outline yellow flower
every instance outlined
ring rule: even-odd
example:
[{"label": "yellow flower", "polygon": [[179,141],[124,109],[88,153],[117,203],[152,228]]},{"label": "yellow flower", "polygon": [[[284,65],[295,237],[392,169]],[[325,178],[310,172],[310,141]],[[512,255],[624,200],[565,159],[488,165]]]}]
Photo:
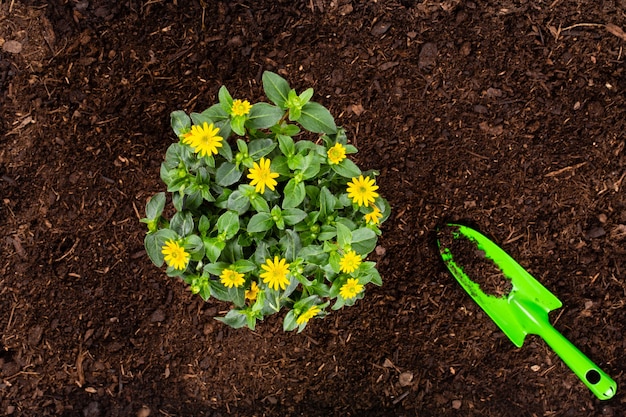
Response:
[{"label": "yellow flower", "polygon": [[353,250],[349,250],[351,251],[346,252],[342,258],[341,256],[340,263],[340,271],[347,273],[351,273],[355,271],[360,265],[362,260],[360,256]]},{"label": "yellow flower", "polygon": [[248,100],[243,100],[235,99],[231,107],[231,114],[235,116],[243,116],[248,115],[252,106],[250,104]]},{"label": "yellow flower", "polygon": [[214,127],[213,123],[209,124],[205,122],[200,126],[196,125],[192,126],[191,132],[183,137],[183,143],[188,144],[193,148],[194,152],[198,153],[200,157],[209,156],[218,153],[218,148],[223,147],[223,138],[217,135],[220,128]]},{"label": "yellow flower", "polygon": [[228,288],[235,287],[237,288],[244,284],[245,281],[243,277],[244,275],[234,270],[230,269],[224,269],[220,275],[220,279],[221,283],[225,285]]},{"label": "yellow flower", "polygon": [[379,194],[375,192],[379,187],[375,185],[375,181],[368,176],[364,178],[362,174],[357,178],[352,178],[352,182],[348,182],[347,187],[348,196],[357,204],[360,206],[366,206],[372,204],[379,195]]},{"label": "yellow flower", "polygon": [[162,248],[162,254],[164,255],[164,259],[168,266],[170,266],[178,270],[185,270],[187,265],[190,258],[190,254],[186,252],[184,248],[177,243],[176,241],[172,240],[168,240]]},{"label": "yellow flower", "polygon": [[363,285],[359,284],[357,279],[349,278],[345,284],[340,288],[340,295],[345,299],[350,299],[356,297],[363,289]]},{"label": "yellow flower", "polygon": [[327,151],[328,160],[330,164],[338,164],[343,161],[346,157],[346,149],[341,143],[337,143]]},{"label": "yellow flower", "polygon": [[379,224],[380,220],[383,216],[380,210],[377,206],[373,205],[370,207],[372,208],[372,212],[365,214],[364,218],[368,223],[375,224]]},{"label": "yellow flower", "polygon": [[191,131],[184,133],[182,136],[182,141],[184,144],[191,145],[192,141],[191,139],[193,135],[192,131]]},{"label": "yellow flower", "polygon": [[251,179],[250,185],[255,186],[255,192],[263,194],[266,186],[271,190],[274,190],[277,182],[274,178],[276,178],[280,175],[277,173],[271,172],[270,168],[271,160],[262,157],[258,163],[254,161],[253,167],[249,171],[248,178]]},{"label": "yellow flower", "polygon": [[289,265],[286,261],[286,259],[279,259],[276,255],[273,262],[271,259],[267,259],[265,264],[260,267],[267,272],[260,273],[260,277],[264,280],[262,281],[275,291],[279,289],[284,290],[290,282],[289,278],[286,277],[289,272]]},{"label": "yellow flower", "polygon": [[256,282],[257,281],[253,281],[252,280],[250,289],[245,291],[245,298],[251,301],[257,300],[256,299],[258,295],[259,289],[259,288]]},{"label": "yellow flower", "polygon": [[320,308],[317,306],[313,306],[305,312],[301,314],[297,317],[296,322],[299,325],[306,323],[312,318],[316,316],[320,311]]}]

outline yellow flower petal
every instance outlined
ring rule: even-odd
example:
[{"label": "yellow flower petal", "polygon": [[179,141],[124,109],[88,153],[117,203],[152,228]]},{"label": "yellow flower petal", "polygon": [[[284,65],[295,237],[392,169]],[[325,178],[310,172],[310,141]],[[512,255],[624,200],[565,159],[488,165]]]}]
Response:
[{"label": "yellow flower petal", "polygon": [[167,265],[176,269],[177,270],[185,270],[187,266],[190,256],[183,247],[179,245],[177,241],[171,240],[167,240],[162,248],[162,254],[164,255],[164,259]]},{"label": "yellow flower petal", "polygon": [[306,323],[312,318],[316,316],[320,311],[320,308],[317,306],[313,306],[305,312],[299,315],[296,319],[296,323],[299,325]]},{"label": "yellow flower petal", "polygon": [[245,281],[243,277],[244,275],[234,270],[230,269],[224,269],[220,276],[220,280],[222,284],[228,288],[234,287],[237,288],[243,285]]},{"label": "yellow flower petal", "polygon": [[358,280],[353,278],[349,278],[345,284],[340,288],[340,295],[345,299],[350,299],[356,297],[363,289],[363,285],[358,283]]},{"label": "yellow flower petal", "polygon": [[346,158],[346,149],[341,143],[337,143],[327,151],[328,160],[330,164],[338,164]]},{"label": "yellow flower petal", "polygon": [[373,204],[375,199],[380,195],[374,191],[380,188],[375,183],[375,181],[369,177],[364,177],[361,175],[357,178],[352,178],[352,182],[348,182],[347,192],[352,201],[360,206],[367,206]]},{"label": "yellow flower petal", "polygon": [[267,259],[265,264],[261,265],[261,268],[267,272],[260,273],[260,278],[262,278],[264,283],[268,285],[271,289],[278,290],[278,289],[285,290],[286,286],[291,282],[287,276],[289,272],[289,265],[284,258],[279,260],[279,256],[275,256],[273,262],[271,259]]},{"label": "yellow flower petal", "polygon": [[223,147],[223,138],[217,135],[220,128],[214,127],[213,123],[209,124],[205,121],[202,126],[196,125],[192,126],[191,131],[183,137],[183,143],[190,145],[197,154],[201,157],[213,155],[218,153],[218,148]]},{"label": "yellow flower petal", "polygon": [[273,191],[278,182],[274,179],[280,175],[277,173],[271,172],[270,166],[272,162],[268,159],[262,157],[258,163],[254,161],[253,167],[249,171],[247,178],[251,179],[250,185],[255,186],[255,191],[258,193],[263,194],[266,187]]},{"label": "yellow flower petal", "polygon": [[259,292],[259,288],[256,282],[257,281],[253,281],[252,280],[250,289],[245,291],[245,298],[251,301],[255,301],[257,297]]},{"label": "yellow flower petal", "polygon": [[231,107],[231,114],[234,116],[243,116],[248,115],[252,106],[250,104],[248,100],[243,100],[235,99]]},{"label": "yellow flower petal", "polygon": [[376,206],[371,206],[373,210],[369,213],[365,214],[364,218],[368,223],[375,224],[379,224],[380,219],[383,217],[382,213],[378,207]]},{"label": "yellow flower petal", "polygon": [[352,273],[358,268],[362,261],[361,256],[357,254],[354,250],[350,250],[343,255],[340,260],[340,271],[347,273]]}]

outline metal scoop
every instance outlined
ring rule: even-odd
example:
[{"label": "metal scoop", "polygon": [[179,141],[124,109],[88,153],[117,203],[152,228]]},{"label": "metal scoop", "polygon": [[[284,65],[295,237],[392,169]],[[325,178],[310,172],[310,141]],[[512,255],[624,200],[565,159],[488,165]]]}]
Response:
[{"label": "metal scoop", "polygon": [[[603,371],[562,335],[550,324],[548,316],[549,312],[562,306],[561,301],[551,293],[502,249],[482,234],[467,226],[456,224],[449,224],[438,230],[438,243],[442,259],[452,274],[466,291],[501,329],[517,347],[521,347],[527,334],[536,334],[543,338],[546,342],[577,376],[599,399],[604,400],[612,398],[616,394],[617,384]],[[469,240],[477,251],[481,251],[486,259],[491,260],[507,279],[511,280],[512,287],[509,293],[499,296],[487,294],[482,290],[480,285],[467,276],[462,265],[457,264],[449,247],[451,242],[461,238]]]}]

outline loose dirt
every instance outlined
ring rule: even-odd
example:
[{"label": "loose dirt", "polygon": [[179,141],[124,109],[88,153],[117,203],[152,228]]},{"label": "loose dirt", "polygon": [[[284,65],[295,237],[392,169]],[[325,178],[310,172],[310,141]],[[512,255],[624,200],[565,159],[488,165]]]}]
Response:
[{"label": "loose dirt", "polygon": [[[493,238],[564,303],[551,322],[623,386],[626,360],[626,192],[624,35],[626,7],[623,1],[587,2],[504,0],[500,1],[328,0],[207,1],[5,0],[0,5],[0,414],[12,416],[480,416],[621,416],[626,406],[623,389],[610,401],[599,402],[541,340],[529,338],[522,349],[515,348],[445,270],[431,235],[441,221],[471,221]],[[143,208],[149,196],[165,189],[158,174],[165,150],[174,139],[169,127],[169,113],[177,109],[200,112],[216,102],[219,86],[226,85],[234,97],[256,101],[263,95],[259,80],[264,69],[280,73],[299,91],[313,86],[316,100],[328,107],[360,151],[353,158],[363,169],[379,169],[377,184],[394,209],[373,256],[385,283],[354,305],[310,323],[302,334],[282,333],[280,317],[265,320],[255,331],[229,329],[211,318],[230,306],[201,300],[150,263],[143,248]]]}]

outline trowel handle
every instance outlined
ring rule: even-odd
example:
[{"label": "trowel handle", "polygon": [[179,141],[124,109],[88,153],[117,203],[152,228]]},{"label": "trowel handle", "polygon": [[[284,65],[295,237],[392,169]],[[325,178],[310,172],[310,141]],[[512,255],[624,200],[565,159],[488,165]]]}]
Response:
[{"label": "trowel handle", "polygon": [[580,379],[599,399],[604,400],[610,399],[616,393],[617,385],[615,381],[604,372],[567,339],[552,326],[543,326],[540,335],[554,351]]}]

